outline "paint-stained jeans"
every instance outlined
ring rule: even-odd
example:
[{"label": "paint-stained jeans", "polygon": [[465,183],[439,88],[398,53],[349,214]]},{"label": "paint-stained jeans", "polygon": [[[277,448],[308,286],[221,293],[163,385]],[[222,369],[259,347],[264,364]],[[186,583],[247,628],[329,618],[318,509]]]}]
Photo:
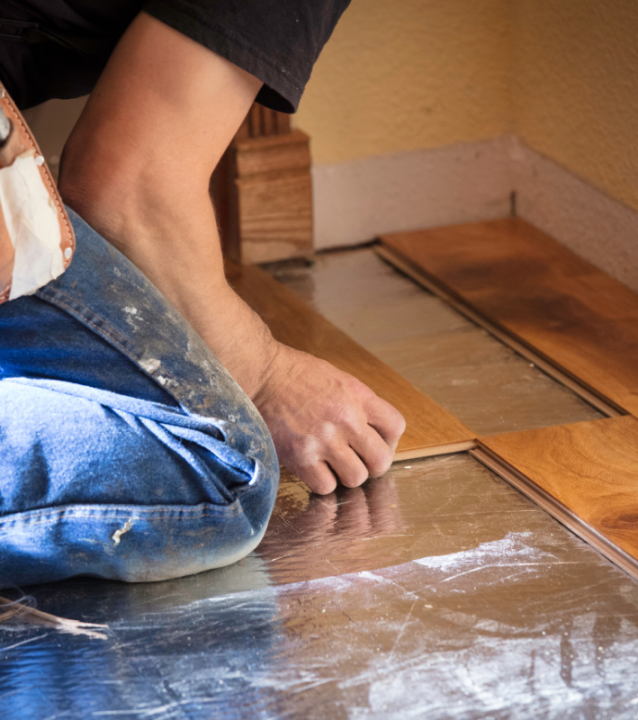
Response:
[{"label": "paint-stained jeans", "polygon": [[233,563],[251,551],[262,538],[273,506],[278,482],[278,460],[268,430],[254,406],[192,329],[155,287],[124,257],[71,211],[78,249],[68,272],[36,293],[0,306],[0,587],[56,580],[79,574],[131,581],[163,580]]}]

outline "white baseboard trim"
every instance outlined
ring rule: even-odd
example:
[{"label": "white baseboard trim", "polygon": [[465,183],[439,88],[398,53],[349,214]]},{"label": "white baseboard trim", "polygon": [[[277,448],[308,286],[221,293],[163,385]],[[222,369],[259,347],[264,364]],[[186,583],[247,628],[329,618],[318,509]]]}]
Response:
[{"label": "white baseboard trim", "polygon": [[502,217],[510,212],[511,178],[508,170],[510,138],[498,138],[481,142],[462,144],[441,148],[370,157],[337,165],[313,167],[313,196],[315,223],[315,245],[317,249],[356,244],[371,240],[380,233],[391,232]]},{"label": "white baseboard trim", "polygon": [[313,183],[316,249],[353,245],[368,241],[383,233],[492,219],[510,214],[511,192],[516,191],[516,213],[638,292],[638,213],[576,176],[558,163],[533,150],[512,135],[490,140],[368,158],[331,166],[314,166]]},{"label": "white baseboard trim", "polygon": [[516,211],[518,215],[556,239],[579,255],[622,282],[633,290],[638,292],[638,213],[572,173],[558,163],[531,149],[517,139],[512,139],[510,151],[512,182],[517,194]]}]

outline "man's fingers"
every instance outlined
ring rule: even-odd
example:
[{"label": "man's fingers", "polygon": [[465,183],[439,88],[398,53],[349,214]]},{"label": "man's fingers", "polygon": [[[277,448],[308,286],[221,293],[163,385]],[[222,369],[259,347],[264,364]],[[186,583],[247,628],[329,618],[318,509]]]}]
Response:
[{"label": "man's fingers", "polygon": [[405,420],[397,410],[354,377],[323,361],[280,344],[274,368],[255,397],[255,402],[271,431],[280,460],[317,494],[328,494],[334,490],[338,479],[346,487],[359,487],[370,475],[381,476],[389,467],[400,437],[405,428]]},{"label": "man's fingers", "polygon": [[333,448],[328,460],[328,462],[334,473],[344,486],[352,488],[357,487],[364,483],[370,475],[368,469],[362,460],[351,447],[344,443],[339,446]]},{"label": "man's fingers", "polygon": [[320,495],[326,495],[332,493],[337,486],[337,480],[334,474],[325,462],[317,462],[311,466],[307,466],[293,470],[300,480],[302,480],[309,488],[313,492]]},{"label": "man's fingers", "polygon": [[390,403],[375,395],[370,399],[366,405],[369,425],[377,431],[390,448],[393,454],[394,454],[400,438],[405,430],[406,424],[405,420],[399,411],[394,408]]},{"label": "man's fingers", "polygon": [[405,428],[405,421],[400,413],[387,402],[375,395],[366,403],[366,414],[359,417],[358,422],[351,420],[342,427],[342,432],[326,433],[320,442],[326,443],[324,461],[297,470],[298,477],[305,482],[312,491],[318,494],[328,494],[334,490],[338,481],[346,487],[354,488],[360,486],[370,477],[378,477],[384,474],[390,467],[399,439]]},{"label": "man's fingers", "polygon": [[385,473],[389,468],[393,459],[394,451],[376,429],[369,425],[366,425],[361,432],[358,433],[350,440],[350,444],[355,453],[359,456],[366,467],[370,477],[379,477]]}]

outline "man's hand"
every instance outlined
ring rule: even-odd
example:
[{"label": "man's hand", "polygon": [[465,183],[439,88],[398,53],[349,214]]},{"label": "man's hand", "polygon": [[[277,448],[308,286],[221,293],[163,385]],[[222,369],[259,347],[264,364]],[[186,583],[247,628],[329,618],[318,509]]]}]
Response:
[{"label": "man's hand", "polygon": [[399,439],[405,428],[405,421],[399,412],[354,377],[339,370],[327,362],[280,344],[270,366],[265,380],[253,399],[269,427],[281,462],[301,479],[314,493],[327,494],[334,490],[339,479],[346,487],[358,487],[370,476],[377,477],[385,473],[390,466]]}]

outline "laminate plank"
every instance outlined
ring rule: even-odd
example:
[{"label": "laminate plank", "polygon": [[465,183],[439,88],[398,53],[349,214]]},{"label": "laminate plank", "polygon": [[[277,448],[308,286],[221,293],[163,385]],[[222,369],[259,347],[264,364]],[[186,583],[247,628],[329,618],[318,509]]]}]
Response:
[{"label": "laminate plank", "polygon": [[434,401],[416,389],[403,378],[312,309],[293,292],[283,286],[258,267],[241,266],[228,262],[227,277],[237,292],[265,321],[277,340],[330,362],[340,369],[352,374],[371,388],[374,392],[397,408],[405,417],[408,426],[398,445],[395,460],[399,460],[466,450],[474,445],[475,434]]},{"label": "laminate plank", "polygon": [[[491,456],[505,463],[505,473],[524,484],[520,487],[552,513],[614,560],[624,560],[632,574],[638,575],[638,420],[631,415],[587,422],[498,435],[479,439],[479,452],[485,448]],[[610,551],[609,545],[619,548],[620,552]],[[578,530],[583,522],[586,526],[583,533]]]},{"label": "laminate plank", "polygon": [[476,312],[576,380],[627,412],[638,414],[638,300],[638,295],[521,219],[508,218],[500,220],[382,236],[382,242],[393,252],[416,265],[439,287],[453,298],[470,305]]}]

